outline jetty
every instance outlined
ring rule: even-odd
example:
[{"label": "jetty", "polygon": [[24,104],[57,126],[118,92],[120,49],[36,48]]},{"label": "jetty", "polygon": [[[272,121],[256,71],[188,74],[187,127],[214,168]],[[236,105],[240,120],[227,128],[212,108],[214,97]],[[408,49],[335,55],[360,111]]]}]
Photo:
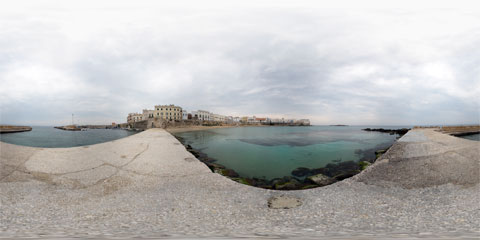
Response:
[{"label": "jetty", "polygon": [[158,238],[287,238],[317,239],[322,238],[374,239],[415,238],[430,239],[477,238],[479,233],[478,206],[480,153],[480,142],[455,137],[431,128],[410,130],[373,164],[358,175],[325,187],[294,191],[267,190],[241,184],[215,173],[189,153],[177,139],[163,129],[151,129],[119,140],[87,146],[67,148],[33,148],[0,142],[0,237],[39,237],[48,238],[69,237],[108,238],[131,237]]},{"label": "jetty", "polygon": [[32,129],[32,127],[26,126],[20,126],[4,125],[0,125],[0,133],[13,133],[20,132],[31,131]]},{"label": "jetty", "polygon": [[83,129],[75,125],[68,125],[66,126],[54,126],[54,128],[62,130],[71,131],[80,131]]}]

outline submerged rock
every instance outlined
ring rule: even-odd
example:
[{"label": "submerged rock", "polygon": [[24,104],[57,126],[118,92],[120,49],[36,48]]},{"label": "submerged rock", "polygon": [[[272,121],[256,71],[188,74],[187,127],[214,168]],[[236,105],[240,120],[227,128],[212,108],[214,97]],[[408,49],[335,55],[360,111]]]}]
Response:
[{"label": "submerged rock", "polygon": [[[280,190],[295,190],[300,189],[303,185],[301,182],[294,178],[291,178],[287,181],[283,181],[275,184],[275,189]],[[284,179],[281,180],[285,180],[285,177]]]},{"label": "submerged rock", "polygon": [[239,174],[233,170],[231,169],[215,169],[214,172],[217,173],[222,174],[220,175],[226,176],[232,178],[238,178],[239,176]]},{"label": "submerged rock", "polygon": [[302,167],[298,167],[300,168],[297,168],[291,172],[292,175],[298,177],[302,177],[308,175],[310,175],[311,170],[308,168]]},{"label": "submerged rock", "polygon": [[349,171],[343,172],[333,177],[336,181],[341,181],[347,178],[349,178],[361,172],[359,171],[361,170],[353,170]]},{"label": "submerged rock", "polygon": [[360,168],[361,171],[362,169],[362,171],[366,169],[367,167],[371,165],[371,163],[366,161],[362,161],[358,162],[358,164]]},{"label": "submerged rock", "polygon": [[314,175],[307,178],[310,181],[318,185],[319,186],[325,186],[331,184],[335,182],[335,179],[333,179],[325,175],[321,174],[316,174],[318,175]]}]

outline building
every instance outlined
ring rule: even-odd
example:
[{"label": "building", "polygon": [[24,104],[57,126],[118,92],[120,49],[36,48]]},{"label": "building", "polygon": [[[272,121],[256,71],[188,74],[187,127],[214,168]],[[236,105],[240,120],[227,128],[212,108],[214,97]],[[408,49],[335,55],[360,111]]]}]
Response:
[{"label": "building", "polygon": [[213,121],[220,122],[225,122],[225,116],[217,114],[212,114],[213,120]]},{"label": "building", "polygon": [[212,121],[213,119],[212,114],[210,112],[203,110],[199,110],[197,111],[193,111],[192,114],[193,119],[204,121]]},{"label": "building", "polygon": [[142,121],[142,119],[143,115],[139,113],[129,113],[127,117],[127,123],[132,123]]},{"label": "building", "polygon": [[168,105],[156,105],[154,111],[154,118],[168,120],[182,120],[182,109],[181,107],[172,104]]},{"label": "building", "polygon": [[142,120],[147,120],[153,118],[154,118],[154,110],[151,110],[143,109],[142,116]]},{"label": "building", "polygon": [[300,119],[296,121],[296,124],[301,125],[309,126],[310,124],[310,123],[309,119]]},{"label": "building", "polygon": [[267,118],[255,118],[255,122],[264,123],[266,123],[267,122]]},{"label": "building", "polygon": [[182,112],[182,120],[187,120],[192,118],[190,117],[191,118],[188,117],[189,115],[187,111],[188,110],[183,109]]},{"label": "building", "polygon": [[247,123],[248,119],[248,118],[249,117],[245,116],[240,118],[240,122],[245,123]]}]

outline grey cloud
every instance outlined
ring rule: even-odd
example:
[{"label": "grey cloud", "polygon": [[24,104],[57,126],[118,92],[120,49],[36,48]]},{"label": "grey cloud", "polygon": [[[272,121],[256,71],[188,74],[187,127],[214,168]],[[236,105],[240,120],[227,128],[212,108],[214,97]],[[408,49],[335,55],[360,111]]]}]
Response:
[{"label": "grey cloud", "polygon": [[[10,83],[23,66],[36,66],[45,67],[65,78],[65,86],[52,94],[47,88],[23,93],[20,86],[16,95],[1,91],[5,103],[0,103],[1,121],[7,123],[46,124],[54,119],[68,119],[72,111],[84,122],[123,122],[128,112],[151,108],[156,104],[175,103],[189,110],[205,109],[224,114],[250,115],[254,114],[299,116],[312,118],[316,124],[331,124],[339,122],[350,124],[436,124],[471,123],[479,121],[478,98],[480,57],[475,47],[480,41],[479,35],[457,32],[448,39],[442,38],[445,34],[434,29],[423,37],[416,36],[425,26],[409,29],[397,22],[402,19],[409,21],[422,20],[435,27],[435,22],[428,23],[429,19],[426,12],[378,12],[358,11],[350,17],[349,12],[301,9],[293,10],[257,9],[248,14],[233,11],[185,15],[165,11],[161,18],[148,11],[137,13],[122,9],[126,19],[119,18],[119,24],[92,26],[87,24],[77,31],[59,17],[45,14],[45,20],[14,23],[7,17],[0,17],[0,54],[0,58],[0,78]],[[424,75],[423,68],[431,63],[448,67],[453,73],[454,79],[437,79],[444,84],[434,85],[437,77]],[[59,83],[48,76],[34,76],[53,86]],[[465,31],[478,31],[479,25],[465,26]],[[399,28],[396,32],[382,23],[387,22]],[[29,85],[28,75],[20,83]],[[452,15],[463,16],[453,10]],[[145,14],[145,19],[135,18]],[[458,27],[465,23],[459,20]]]}]

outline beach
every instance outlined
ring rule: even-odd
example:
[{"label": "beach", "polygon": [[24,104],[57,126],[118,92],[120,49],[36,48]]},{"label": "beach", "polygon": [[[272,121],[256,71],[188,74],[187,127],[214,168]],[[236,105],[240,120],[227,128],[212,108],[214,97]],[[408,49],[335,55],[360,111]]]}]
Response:
[{"label": "beach", "polygon": [[369,168],[352,178],[321,188],[293,191],[266,190],[237,183],[211,171],[186,150],[172,135],[161,129],[151,129],[128,137],[105,143],[73,148],[38,148],[18,146],[1,142],[0,209],[0,237],[137,237],[182,238],[242,237],[261,238],[277,237],[328,238],[382,239],[397,238],[477,238],[479,233],[478,204],[479,180],[479,142],[457,138],[428,129],[414,129],[403,137]]}]

